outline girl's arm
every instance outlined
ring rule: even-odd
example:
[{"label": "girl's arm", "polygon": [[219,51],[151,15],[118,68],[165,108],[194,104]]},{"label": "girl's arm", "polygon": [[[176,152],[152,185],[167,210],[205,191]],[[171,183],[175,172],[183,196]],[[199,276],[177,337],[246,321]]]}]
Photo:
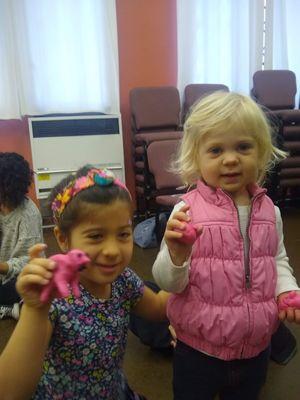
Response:
[{"label": "girl's arm", "polygon": [[24,303],[19,320],[6,347],[0,357],[0,396],[1,400],[23,400],[30,399],[34,392],[41,376],[43,362],[44,358],[52,332],[52,328],[48,316],[49,307],[39,309],[28,306]]},{"label": "girl's arm", "polygon": [[[284,244],[283,230],[283,226],[279,208],[275,207],[277,229],[278,235],[278,249],[276,257],[277,277],[277,285],[276,290],[277,300],[279,304],[284,297],[288,295],[289,292],[295,290],[299,294],[300,294],[298,285],[295,278],[293,274],[293,270],[289,263]],[[290,307],[286,310],[282,309],[279,312],[279,318],[282,322],[286,319],[290,322],[300,323],[300,309]]]},{"label": "girl's arm", "polygon": [[163,320],[167,319],[166,314],[167,301],[170,295],[171,294],[162,290],[157,293],[154,292],[145,285],[143,295],[136,305],[134,307],[132,311],[137,315],[150,320]]},{"label": "girl's arm", "polygon": [[48,284],[52,276],[52,272],[55,265],[53,261],[43,258],[38,258],[41,252],[45,249],[46,245],[41,244],[31,247],[29,253],[30,263],[26,265],[20,274],[17,281],[17,289],[24,302],[19,320],[11,337],[6,347],[0,357],[0,400],[23,400],[30,399],[35,390],[41,375],[43,362],[44,358],[52,332],[51,324],[48,318],[48,314],[50,306],[50,302],[45,304],[40,302],[40,293],[44,285]]},{"label": "girl's arm", "polygon": [[161,244],[161,248],[153,265],[152,273],[155,280],[158,285],[165,290],[174,293],[180,293],[184,290],[188,283],[189,279],[189,266],[190,258],[180,266],[175,265],[172,261],[169,253],[168,248],[164,240],[163,240]]},{"label": "girl's arm", "polygon": [[[152,271],[154,278],[158,285],[165,290],[174,293],[179,293],[183,291],[188,284],[189,266],[190,258],[180,259],[181,263],[176,265],[172,260],[167,243],[166,242],[164,237],[161,244],[160,250],[154,263]],[[170,216],[169,221],[173,218],[174,214],[178,212],[186,204],[183,202],[179,202],[174,208]],[[186,245],[178,245],[182,247],[186,247]]]},{"label": "girl's arm", "polygon": [[295,278],[293,274],[293,270],[289,263],[289,259],[287,255],[284,243],[283,227],[282,220],[279,208],[275,206],[276,220],[276,224],[278,235],[278,249],[276,257],[277,277],[277,281],[276,294],[277,296],[284,292],[295,290],[300,290]]}]

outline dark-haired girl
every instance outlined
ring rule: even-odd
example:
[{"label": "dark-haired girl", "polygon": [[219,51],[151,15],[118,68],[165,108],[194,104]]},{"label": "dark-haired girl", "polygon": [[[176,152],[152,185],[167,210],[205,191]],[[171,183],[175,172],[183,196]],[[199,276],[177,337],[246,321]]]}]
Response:
[{"label": "dark-haired girl", "polygon": [[44,285],[48,284],[52,276],[54,266],[50,259],[40,258],[39,253],[44,249],[44,245],[36,245],[30,251],[30,262],[23,270],[18,279],[17,288],[24,301],[19,322],[0,360],[0,398],[4,400],[12,398],[49,400],[58,399],[118,400],[139,397],[129,394],[125,396],[123,382],[122,365],[126,342],[130,311],[149,319],[165,319],[165,310],[168,293],[161,291],[157,295],[144,285],[142,281],[128,266],[131,259],[133,247],[132,230],[132,204],[131,197],[126,187],[108,172],[90,167],[84,167],[74,176],[70,176],[54,189],[50,201],[56,225],[54,231],[58,244],[63,252],[73,249],[80,249],[88,255],[90,261],[80,273],[80,297],[57,298],[43,305],[40,300],[40,293]]}]

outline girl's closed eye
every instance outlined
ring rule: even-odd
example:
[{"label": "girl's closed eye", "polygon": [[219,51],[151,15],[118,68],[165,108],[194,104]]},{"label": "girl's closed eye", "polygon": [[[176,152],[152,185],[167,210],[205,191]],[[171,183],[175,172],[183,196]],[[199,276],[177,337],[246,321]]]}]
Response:
[{"label": "girl's closed eye", "polygon": [[120,235],[118,235],[120,239],[125,241],[131,239],[132,235],[132,231],[126,230],[128,231],[123,231],[118,234]]},{"label": "girl's closed eye", "polygon": [[94,232],[96,233],[90,233],[88,236],[89,239],[97,241],[103,239],[103,234],[99,232]]}]

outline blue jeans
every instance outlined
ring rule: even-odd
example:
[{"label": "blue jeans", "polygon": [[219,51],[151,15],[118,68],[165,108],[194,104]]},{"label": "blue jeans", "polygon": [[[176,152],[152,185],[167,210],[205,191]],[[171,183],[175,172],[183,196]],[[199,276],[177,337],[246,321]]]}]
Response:
[{"label": "blue jeans", "polygon": [[173,380],[174,400],[213,400],[218,393],[220,400],[256,400],[265,381],[268,367],[270,351],[269,347],[254,358],[248,359],[226,361],[213,357],[209,356],[194,349],[177,340],[177,345],[174,352],[173,371]]}]

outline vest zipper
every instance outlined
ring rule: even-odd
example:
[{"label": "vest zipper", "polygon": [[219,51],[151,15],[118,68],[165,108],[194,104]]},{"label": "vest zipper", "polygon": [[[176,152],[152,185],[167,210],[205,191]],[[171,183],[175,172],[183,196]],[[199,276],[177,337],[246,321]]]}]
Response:
[{"label": "vest zipper", "polygon": [[250,244],[249,229],[251,216],[252,208],[252,201],[251,199],[250,208],[249,217],[247,225],[246,230],[249,240],[249,244],[247,258],[248,261],[246,265],[245,260],[245,248],[243,236],[241,230],[240,224],[240,220],[237,206],[236,205],[232,199],[231,200],[233,203],[236,210],[240,235],[242,239],[243,243],[243,252],[244,260],[245,280],[245,286],[247,290],[251,287],[250,276],[251,278],[250,269]]},{"label": "vest zipper", "polygon": [[251,278],[250,259],[251,240],[250,235],[250,225],[254,199],[251,199],[250,206],[249,216],[246,230],[249,242],[249,244],[247,253],[247,263],[245,266],[245,281],[246,289],[250,289],[251,287]]},{"label": "vest zipper", "polygon": [[[245,285],[246,289],[250,289],[251,287],[251,276],[250,261],[250,257],[251,241],[249,228],[250,228],[251,219],[253,207],[253,205],[257,198],[258,198],[264,194],[262,192],[251,198],[250,205],[250,209],[248,222],[246,230],[248,237],[249,241],[248,252],[248,262],[246,266],[245,264]],[[246,338],[248,338],[249,334],[250,324],[250,312],[248,299],[247,297],[246,306],[247,304],[248,318],[248,335],[245,337],[243,345],[241,350],[240,357],[241,358],[243,358],[244,348],[245,348]],[[240,226],[240,220],[237,206],[233,200],[227,193],[222,190],[225,195],[231,200],[236,210],[238,221],[240,235],[243,240],[243,237]],[[243,241],[243,246],[244,260],[245,258],[244,239]],[[246,291],[245,295],[248,296],[248,292]]]},{"label": "vest zipper", "polygon": [[[250,202],[250,206],[249,217],[246,229],[247,235],[249,240],[248,253],[247,259],[248,261],[246,265],[245,266],[245,285],[246,289],[250,289],[251,287],[251,279],[250,258],[251,241],[250,232],[250,226],[252,214],[253,206],[255,200],[262,194],[258,194],[257,196],[252,198]],[[250,311],[248,299],[247,299],[246,306],[247,304],[248,317],[249,317],[248,321],[250,322]],[[245,345],[245,340],[242,347],[242,348],[240,357],[243,358],[243,356]],[[237,208],[234,202],[233,202],[237,212],[238,220],[239,218],[238,210]],[[240,228],[240,224],[239,222],[239,227],[241,235],[242,236],[241,230]],[[246,291],[246,297],[249,295]],[[250,328],[250,326],[249,325],[248,331],[248,333]]]},{"label": "vest zipper", "polygon": [[254,203],[257,199],[258,198],[264,194],[262,193],[260,193],[251,199],[250,205],[250,209],[248,222],[246,230],[249,241],[248,252],[248,262],[246,266],[245,267],[245,273],[246,287],[247,289],[251,288],[251,278],[250,259],[251,242],[250,231],[250,227],[252,215],[253,205]]},{"label": "vest zipper", "polygon": [[[250,257],[250,250],[251,242],[249,232],[253,202],[253,199],[251,199],[250,204],[249,216],[247,224],[246,231],[248,238],[249,242],[246,261],[245,258],[245,244],[243,239],[243,243],[244,255],[245,271],[245,285],[246,291],[245,296],[248,297],[248,293],[247,291],[251,288]],[[246,303],[248,315],[248,320],[247,339],[249,335],[250,325],[250,311],[248,299],[247,297]],[[243,344],[241,352],[241,358],[243,358],[243,356],[245,345],[246,338],[244,338]],[[234,202],[236,209],[239,222],[239,228],[242,239],[243,238],[240,226],[240,222],[238,210]]]},{"label": "vest zipper", "polygon": [[[249,241],[247,259],[248,261],[246,266],[245,264],[245,285],[246,289],[252,288],[251,287],[251,279],[250,258],[250,254],[251,244],[250,231],[249,231],[251,220],[252,212],[254,201],[264,193],[260,193],[253,197],[250,201],[250,208],[249,217],[246,229],[247,234]],[[236,205],[232,198],[224,192],[223,192],[232,202],[236,210],[238,220],[239,224],[239,230],[241,238],[243,239],[243,237],[240,226],[240,220],[237,206]],[[244,239],[243,242],[243,252],[245,253],[244,246]],[[244,255],[244,260],[245,258],[245,254]]]},{"label": "vest zipper", "polygon": [[[245,287],[246,289],[250,289],[251,285],[250,280],[250,257],[249,259],[250,251],[250,239],[248,229],[249,231],[250,222],[252,207],[252,200],[251,198],[249,217],[247,225],[246,230],[249,240],[248,255],[247,260],[248,258],[248,262],[246,265],[245,260],[245,246],[243,237],[240,225],[240,219],[239,215],[238,208],[233,200],[231,199],[233,203],[236,210],[236,214],[237,216],[240,235],[242,239],[243,245],[244,269],[245,273]],[[250,326],[250,311],[249,307],[248,298],[246,302],[246,303],[248,315],[248,327],[247,331],[249,332]],[[243,357],[245,345],[245,341],[246,337],[244,339],[240,355],[241,360]],[[247,297],[247,292],[246,290],[245,296]],[[248,338],[249,334],[248,332],[247,336]]]}]

